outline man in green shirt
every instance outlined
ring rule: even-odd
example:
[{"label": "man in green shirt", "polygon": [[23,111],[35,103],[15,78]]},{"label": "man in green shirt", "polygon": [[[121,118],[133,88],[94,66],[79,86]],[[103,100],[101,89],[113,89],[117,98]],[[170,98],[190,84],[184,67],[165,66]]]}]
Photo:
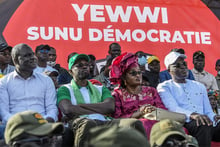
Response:
[{"label": "man in green shirt", "polygon": [[107,116],[112,113],[115,109],[115,103],[110,91],[104,86],[96,85],[88,81],[89,71],[89,62],[90,60],[88,56],[84,54],[77,54],[70,58],[68,67],[73,78],[70,84],[65,85],[60,87],[57,94],[58,100],[58,105],[62,113],[68,118],[69,122],[69,126],[73,131],[75,135],[75,141],[74,143],[75,147],[80,147],[84,145],[84,141],[88,139],[88,132],[90,128],[95,127],[101,125],[105,126],[116,125],[122,127],[133,127],[139,131],[145,136],[145,132],[142,124],[139,120],[133,119],[121,119],[109,120]]}]

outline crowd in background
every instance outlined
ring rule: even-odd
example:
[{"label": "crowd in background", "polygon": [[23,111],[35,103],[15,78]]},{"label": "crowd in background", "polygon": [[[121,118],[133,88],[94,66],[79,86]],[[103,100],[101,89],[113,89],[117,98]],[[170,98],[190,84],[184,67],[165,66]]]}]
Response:
[{"label": "crowd in background", "polygon": [[[201,51],[197,51],[193,53],[193,69],[188,69],[185,61],[186,57],[184,49],[180,48],[171,49],[163,61],[167,69],[161,72],[160,65],[162,61],[155,55],[141,51],[134,53],[122,53],[120,44],[114,42],[109,45],[109,49],[105,59],[106,63],[100,70],[97,68],[95,55],[89,54],[89,55],[73,52],[67,56],[68,69],[63,68],[56,61],[57,56],[55,48],[46,44],[42,44],[36,47],[35,52],[31,47],[26,44],[19,44],[13,47],[9,46],[4,43],[0,43],[0,116],[1,120],[0,131],[1,144],[5,146],[73,146],[77,147],[120,146],[149,146],[160,147],[189,146],[211,146],[211,141],[220,142],[220,127],[219,123],[220,117],[218,114],[220,101],[219,99],[220,77],[220,59],[217,59],[215,68],[217,73],[215,76],[204,70],[205,66],[205,59],[206,55]],[[150,114],[155,111],[155,107],[174,112],[186,114],[186,119],[184,124],[171,120],[155,120],[144,118],[145,114]]]}]

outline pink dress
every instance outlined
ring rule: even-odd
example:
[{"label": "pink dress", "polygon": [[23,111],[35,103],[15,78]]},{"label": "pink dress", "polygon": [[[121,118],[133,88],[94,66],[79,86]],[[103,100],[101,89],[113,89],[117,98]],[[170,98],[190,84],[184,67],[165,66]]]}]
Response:
[{"label": "pink dress", "polygon": [[[115,118],[130,118],[134,112],[138,110],[140,107],[141,106],[145,104],[150,104],[157,107],[161,108],[166,109],[158,93],[155,88],[151,87],[142,86],[142,92],[138,94],[132,94],[128,93],[125,89],[115,89],[112,94],[115,99],[115,111],[113,115],[111,115]],[[143,124],[147,135],[149,140],[149,138],[151,129],[154,123],[158,122],[157,121],[145,119],[146,118],[142,118],[138,120],[141,120]]]}]

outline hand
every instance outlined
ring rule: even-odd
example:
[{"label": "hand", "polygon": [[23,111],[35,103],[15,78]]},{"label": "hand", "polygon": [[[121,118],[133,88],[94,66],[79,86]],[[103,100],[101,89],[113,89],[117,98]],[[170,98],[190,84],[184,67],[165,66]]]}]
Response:
[{"label": "hand", "polygon": [[64,124],[68,123],[69,119],[70,120],[67,116],[63,116],[61,119],[61,122],[65,123]]},{"label": "hand", "polygon": [[215,121],[216,122],[220,120],[220,115],[215,115],[214,119]]},{"label": "hand", "polygon": [[193,113],[190,115],[190,119],[192,120],[196,120],[196,122],[197,126],[204,125],[208,124],[207,125],[209,126],[212,125],[212,122],[207,115],[202,115],[197,113]]},{"label": "hand", "polygon": [[142,114],[143,115],[148,114],[146,113],[150,113],[154,111],[155,111],[156,108],[153,106],[149,104],[145,105],[144,105],[140,107],[140,111]]},{"label": "hand", "polygon": [[49,117],[48,117],[45,119],[49,122],[55,122],[53,118]]}]

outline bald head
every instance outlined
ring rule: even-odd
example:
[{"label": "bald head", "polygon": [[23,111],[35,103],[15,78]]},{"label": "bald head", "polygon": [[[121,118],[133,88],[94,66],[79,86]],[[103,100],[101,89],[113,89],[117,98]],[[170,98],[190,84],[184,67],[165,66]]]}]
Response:
[{"label": "bald head", "polygon": [[22,43],[20,44],[18,44],[12,48],[12,52],[11,53],[12,59],[15,65],[15,60],[17,60],[18,55],[23,51],[21,50],[27,49],[31,49],[32,51],[32,48],[26,44]]}]

